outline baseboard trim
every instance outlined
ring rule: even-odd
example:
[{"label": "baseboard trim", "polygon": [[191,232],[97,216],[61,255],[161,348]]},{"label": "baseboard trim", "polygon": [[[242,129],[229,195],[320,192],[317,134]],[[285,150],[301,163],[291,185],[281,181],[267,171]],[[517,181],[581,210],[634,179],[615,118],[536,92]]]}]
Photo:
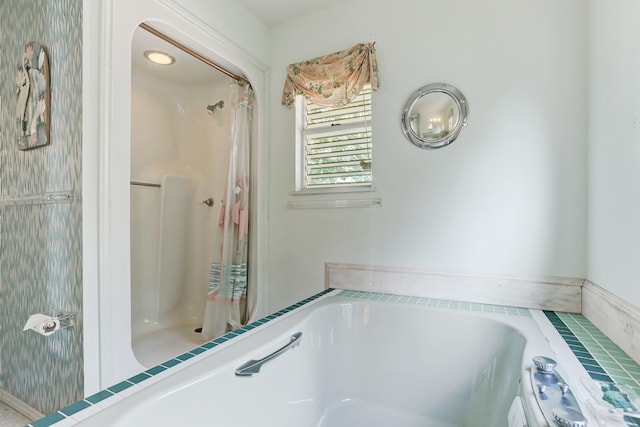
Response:
[{"label": "baseboard trim", "polygon": [[3,390],[0,390],[0,400],[15,410],[31,420],[36,420],[41,418],[45,416],[45,415],[28,404],[22,400]]},{"label": "baseboard trim", "polygon": [[640,365],[640,343],[638,339],[640,335],[640,309],[592,282],[587,280],[583,287],[582,314],[636,362]]},{"label": "baseboard trim", "polygon": [[325,263],[325,287],[384,293],[394,293],[413,296],[464,301],[538,309],[580,313],[582,308],[582,287],[585,279],[557,277],[536,277],[446,273],[397,268],[381,267],[353,264]]}]

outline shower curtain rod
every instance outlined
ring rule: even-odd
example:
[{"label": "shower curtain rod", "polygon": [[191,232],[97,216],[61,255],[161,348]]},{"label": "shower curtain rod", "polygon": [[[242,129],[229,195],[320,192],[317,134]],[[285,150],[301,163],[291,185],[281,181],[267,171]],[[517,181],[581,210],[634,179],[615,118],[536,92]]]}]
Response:
[{"label": "shower curtain rod", "polygon": [[158,37],[177,48],[206,64],[235,80],[237,82],[243,84],[250,84],[245,78],[238,75],[215,63],[203,56],[184,45],[171,38],[145,23],[140,23],[139,26],[143,29]]},{"label": "shower curtain rod", "polygon": [[130,181],[130,185],[139,186],[152,187],[161,188],[161,184],[149,183],[137,181]]}]

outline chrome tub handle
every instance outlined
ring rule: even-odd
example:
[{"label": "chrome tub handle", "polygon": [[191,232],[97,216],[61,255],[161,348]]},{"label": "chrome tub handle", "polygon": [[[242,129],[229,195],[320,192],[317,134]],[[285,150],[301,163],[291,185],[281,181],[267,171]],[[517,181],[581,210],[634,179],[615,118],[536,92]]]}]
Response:
[{"label": "chrome tub handle", "polygon": [[235,371],[235,376],[250,376],[255,373],[259,372],[262,365],[268,361],[278,356],[290,348],[294,348],[296,346],[300,344],[300,340],[303,332],[297,332],[291,335],[289,343],[277,350],[263,358],[258,360],[250,360],[237,368]]}]

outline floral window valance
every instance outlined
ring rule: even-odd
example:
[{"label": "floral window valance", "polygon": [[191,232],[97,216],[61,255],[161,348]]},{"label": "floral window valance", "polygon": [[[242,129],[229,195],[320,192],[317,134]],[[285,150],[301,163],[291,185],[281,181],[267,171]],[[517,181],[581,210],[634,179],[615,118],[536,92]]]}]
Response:
[{"label": "floral window valance", "polygon": [[375,51],[375,43],[360,43],[348,49],[302,62],[291,64],[287,67],[287,74],[282,97],[282,104],[288,107],[294,106],[296,95],[303,94],[314,104],[331,107],[340,107],[352,101],[361,91],[364,85],[370,81],[373,92],[379,87],[377,62]]}]

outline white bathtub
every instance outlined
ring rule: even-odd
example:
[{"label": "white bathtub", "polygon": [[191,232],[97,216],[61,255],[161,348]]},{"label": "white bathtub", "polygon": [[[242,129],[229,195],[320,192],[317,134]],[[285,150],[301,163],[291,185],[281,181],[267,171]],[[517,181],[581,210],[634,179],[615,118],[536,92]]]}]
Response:
[{"label": "white bathtub", "polygon": [[[83,426],[166,426],[191,425],[238,426],[399,427],[508,426],[508,413],[514,399],[528,388],[528,370],[533,356],[552,354],[532,317],[460,312],[416,305],[354,300],[337,296],[326,296],[241,335],[148,380],[147,386],[125,398],[113,396],[104,409],[76,424]],[[260,372],[248,377],[235,376],[234,370],[249,359],[259,359],[284,345],[294,332],[302,332],[300,344],[263,365]],[[536,427],[539,415],[529,414],[529,426]],[[536,406],[525,404],[528,413]]]}]

